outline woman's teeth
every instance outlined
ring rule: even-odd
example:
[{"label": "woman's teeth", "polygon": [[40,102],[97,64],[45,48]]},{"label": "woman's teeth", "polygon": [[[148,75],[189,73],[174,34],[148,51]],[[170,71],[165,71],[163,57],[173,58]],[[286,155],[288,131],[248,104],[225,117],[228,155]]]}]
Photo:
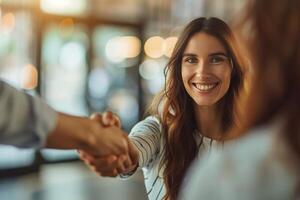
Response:
[{"label": "woman's teeth", "polygon": [[194,83],[194,86],[199,90],[203,91],[207,91],[213,89],[217,84],[218,83],[210,84],[204,84]]}]

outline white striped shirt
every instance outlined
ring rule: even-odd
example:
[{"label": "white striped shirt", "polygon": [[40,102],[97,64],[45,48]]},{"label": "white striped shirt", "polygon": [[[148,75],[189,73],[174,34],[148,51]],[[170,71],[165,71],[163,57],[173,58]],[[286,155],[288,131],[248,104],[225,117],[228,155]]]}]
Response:
[{"label": "white striped shirt", "polygon": [[[164,167],[160,168],[160,164],[163,152],[163,148],[165,144],[162,135],[163,130],[161,124],[157,118],[150,116],[145,119],[134,126],[130,133],[129,137],[132,142],[136,147],[138,151],[139,155],[139,165],[137,169],[142,169],[144,174],[145,182],[146,189],[149,200],[161,200],[164,196],[166,192],[163,179],[163,173]],[[213,149],[220,149],[223,145],[206,137],[201,137],[201,134],[196,134],[200,137],[197,138],[198,144],[200,147],[198,156],[203,156],[203,152],[208,152]],[[136,172],[121,175],[122,178],[129,177]]]}]

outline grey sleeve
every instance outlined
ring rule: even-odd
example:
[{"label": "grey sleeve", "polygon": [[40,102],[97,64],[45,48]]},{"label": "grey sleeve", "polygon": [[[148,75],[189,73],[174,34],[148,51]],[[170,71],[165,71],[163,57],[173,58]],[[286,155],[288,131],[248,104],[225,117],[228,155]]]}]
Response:
[{"label": "grey sleeve", "polygon": [[57,113],[38,97],[34,97],[25,93],[19,91],[0,80],[0,144],[15,145],[13,146],[24,148],[28,147],[39,148],[44,144],[47,134],[53,130],[56,124]]}]

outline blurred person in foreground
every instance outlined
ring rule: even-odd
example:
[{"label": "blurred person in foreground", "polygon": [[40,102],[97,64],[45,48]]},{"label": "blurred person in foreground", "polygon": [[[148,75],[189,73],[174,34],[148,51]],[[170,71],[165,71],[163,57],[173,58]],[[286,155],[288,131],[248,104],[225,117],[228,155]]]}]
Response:
[{"label": "blurred person in foreground", "polygon": [[227,146],[223,152],[218,152],[210,156],[210,160],[204,163],[199,160],[192,167],[182,187],[181,199],[199,199],[212,200],[216,199],[233,200],[271,200],[300,199],[300,193],[300,66],[300,0],[250,0],[247,9],[247,14],[242,26],[248,29],[249,51],[254,62],[253,71],[254,75],[251,82],[249,98],[246,102],[246,114],[243,129],[237,132],[249,133],[234,146]]},{"label": "blurred person in foreground", "polygon": [[78,117],[56,112],[45,103],[38,97],[34,97],[17,90],[0,79],[0,144],[11,145],[23,148],[44,148],[69,149],[82,149],[96,155],[102,155],[115,154],[117,155],[126,154],[128,147],[128,142],[126,134],[115,127],[104,127],[96,121],[83,117]]}]

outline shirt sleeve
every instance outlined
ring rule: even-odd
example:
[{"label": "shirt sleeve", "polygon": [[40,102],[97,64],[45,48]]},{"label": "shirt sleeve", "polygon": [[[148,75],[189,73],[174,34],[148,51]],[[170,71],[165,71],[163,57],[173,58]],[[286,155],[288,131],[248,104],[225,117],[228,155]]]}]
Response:
[{"label": "shirt sleeve", "polygon": [[0,144],[15,145],[13,146],[24,148],[30,147],[37,148],[43,146],[48,133],[52,131],[56,125],[57,113],[38,97],[35,97],[19,91],[0,80],[0,113]]},{"label": "shirt sleeve", "polygon": [[[149,168],[154,161],[157,157],[160,151],[161,136],[161,132],[162,130],[161,125],[158,119],[152,116],[149,117],[135,125],[131,131],[129,137],[130,140],[136,148],[138,152],[139,157],[138,162],[138,168],[136,169],[145,168]],[[120,177],[125,178],[133,174],[136,170],[134,171],[126,174],[122,174]]]}]

